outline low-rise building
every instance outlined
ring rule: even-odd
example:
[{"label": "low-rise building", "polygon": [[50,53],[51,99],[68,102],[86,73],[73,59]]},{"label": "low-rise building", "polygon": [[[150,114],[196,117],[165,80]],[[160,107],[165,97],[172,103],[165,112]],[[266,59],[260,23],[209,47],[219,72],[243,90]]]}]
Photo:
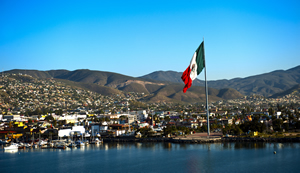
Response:
[{"label": "low-rise building", "polygon": [[4,115],[3,119],[7,119],[5,120],[9,122],[10,121],[21,121],[21,119],[20,115]]},{"label": "low-rise building", "polygon": [[68,137],[76,135],[81,135],[85,134],[85,128],[82,126],[73,126],[73,127],[66,129],[62,129],[58,130],[58,136],[61,137]]}]

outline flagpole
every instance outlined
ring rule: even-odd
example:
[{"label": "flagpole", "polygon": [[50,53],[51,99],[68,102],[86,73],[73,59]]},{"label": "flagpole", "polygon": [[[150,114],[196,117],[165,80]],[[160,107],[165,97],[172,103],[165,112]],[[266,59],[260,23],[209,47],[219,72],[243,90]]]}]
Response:
[{"label": "flagpole", "polygon": [[205,72],[204,70],[205,76],[205,83],[206,99],[206,105],[207,121],[207,130],[208,130],[207,132],[209,138],[210,132],[210,128],[209,119],[209,115],[208,100],[208,88],[207,84],[206,71],[206,64],[205,55],[204,40],[204,36],[203,38],[203,46],[204,60],[204,64],[205,70],[204,68]]}]

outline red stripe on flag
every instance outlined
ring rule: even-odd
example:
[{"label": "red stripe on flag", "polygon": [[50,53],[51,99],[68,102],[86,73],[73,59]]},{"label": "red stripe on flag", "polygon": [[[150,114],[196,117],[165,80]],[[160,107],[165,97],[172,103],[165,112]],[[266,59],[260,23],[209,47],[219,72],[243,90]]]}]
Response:
[{"label": "red stripe on flag", "polygon": [[181,77],[181,78],[185,84],[185,88],[184,86],[183,90],[184,94],[187,90],[187,89],[191,87],[192,83],[192,81],[190,77],[190,74],[191,70],[189,65],[188,67],[183,73]]}]

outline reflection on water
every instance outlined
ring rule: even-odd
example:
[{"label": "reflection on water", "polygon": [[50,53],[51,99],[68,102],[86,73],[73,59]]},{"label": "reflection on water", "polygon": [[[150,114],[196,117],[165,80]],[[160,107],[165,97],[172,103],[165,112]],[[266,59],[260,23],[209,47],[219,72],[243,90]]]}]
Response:
[{"label": "reflection on water", "polygon": [[249,149],[258,149],[271,148],[278,149],[286,147],[295,148],[299,147],[299,143],[273,143],[255,142],[251,142],[229,143],[216,143],[196,144],[172,143],[168,142],[156,143],[142,143],[138,142],[140,143],[105,143],[101,145],[97,146],[92,145],[88,146],[85,147],[88,148],[95,148],[107,150],[111,149],[115,149],[119,150],[131,148],[133,147],[139,149],[148,149],[152,150],[163,149],[171,150],[169,149],[176,150],[182,150],[199,148],[204,149],[208,151],[213,149],[214,150],[228,150]]},{"label": "reflection on water", "polygon": [[169,149],[169,151],[172,147],[172,143],[168,142],[164,143],[163,142],[162,147],[165,149]]},{"label": "reflection on water", "polygon": [[222,143],[222,148],[225,149],[257,149],[272,148],[276,149],[276,148],[280,149],[281,148],[287,147],[296,148],[298,146],[299,148],[299,143],[274,143],[256,142],[242,142],[238,143],[238,142],[236,143]]},{"label": "reflection on water", "polygon": [[2,149],[3,152],[8,153],[13,153],[20,152],[24,153],[29,152],[57,152],[76,151],[80,151],[84,152],[88,150],[112,150],[139,149],[144,149],[153,151],[158,150],[183,150],[198,149],[202,149],[206,151],[215,150],[228,150],[251,149],[277,149],[290,148],[294,149],[300,147],[300,143],[276,143],[254,142],[248,142],[226,143],[214,143],[196,144],[174,143],[166,142],[156,143],[146,142],[144,143],[138,142],[136,143],[103,143],[99,145],[89,145],[82,147],[80,147],[61,149],[50,148],[46,149],[34,148],[30,148],[15,150],[6,150]]},{"label": "reflection on water", "polygon": [[5,153],[17,153],[18,151],[18,149],[14,149],[10,150],[4,150]]},{"label": "reflection on water", "polygon": [[[0,150],[0,172],[13,172],[10,170],[21,170],[25,167],[29,170],[35,170],[35,172],[259,172],[296,172],[295,166],[300,158],[299,148],[300,150],[300,143],[255,143],[251,142],[235,143],[216,143],[198,144],[158,143],[146,143],[141,142],[137,143],[105,143],[98,145],[90,145],[78,148],[54,149],[42,149],[28,148],[14,151],[12,154],[7,151]],[[265,165],[275,165],[278,167],[270,167]],[[277,150],[277,155],[272,153]]]},{"label": "reflection on water", "polygon": [[224,144],[223,148],[226,149],[253,149],[266,148],[267,143],[257,143],[249,142],[246,142],[242,143],[224,143]]},{"label": "reflection on water", "polygon": [[141,148],[142,144],[143,143],[138,142],[136,143],[135,144],[136,149],[137,148]]}]

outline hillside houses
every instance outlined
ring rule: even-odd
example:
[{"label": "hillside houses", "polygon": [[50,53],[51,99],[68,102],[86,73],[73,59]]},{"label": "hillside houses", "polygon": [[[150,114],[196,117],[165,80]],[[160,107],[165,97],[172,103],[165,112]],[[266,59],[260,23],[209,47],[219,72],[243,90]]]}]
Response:
[{"label": "hillside houses", "polygon": [[[47,129],[51,128],[59,130],[70,129],[80,126],[84,127],[85,131],[93,135],[100,133],[103,135],[120,135],[125,134],[130,130],[138,130],[142,128],[165,129],[165,127],[188,128],[193,130],[204,131],[207,124],[205,104],[179,104],[162,102],[160,103],[145,103],[138,100],[145,94],[139,93],[129,93],[106,96],[82,89],[63,84],[53,79],[35,79],[25,75],[8,75],[0,78],[0,113],[1,129],[19,127],[23,122],[23,126],[35,130],[41,128]],[[268,130],[275,129],[274,122],[282,125],[278,130],[285,128],[296,128],[299,120],[300,100],[299,94],[295,93],[281,98],[267,98],[260,96],[246,96],[240,99],[224,100],[212,103],[209,103],[209,108],[210,124],[212,129],[221,129],[230,126],[240,126],[245,123],[253,121],[254,117],[258,117],[259,122],[266,125]]]}]

